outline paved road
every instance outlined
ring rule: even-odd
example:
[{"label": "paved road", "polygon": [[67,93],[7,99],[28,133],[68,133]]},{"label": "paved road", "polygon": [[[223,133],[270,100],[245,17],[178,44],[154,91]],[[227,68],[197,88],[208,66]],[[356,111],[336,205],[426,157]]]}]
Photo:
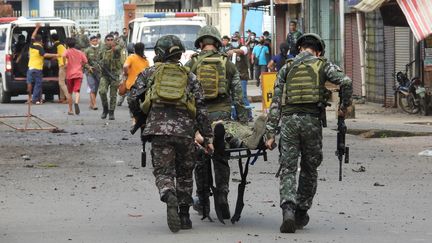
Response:
[{"label": "paved road", "polygon": [[[329,128],[324,129],[324,160],[319,172],[319,188],[313,207],[310,211],[311,220],[308,226],[294,234],[280,234],[281,211],[278,205],[278,180],[273,176],[278,167],[276,152],[270,152],[268,163],[260,160],[251,169],[245,198],[246,204],[240,222],[234,225],[201,221],[197,213],[192,213],[193,229],[174,234],[169,231],[165,221],[165,207],[158,199],[150,164],[147,168],[140,168],[140,142],[138,136],[132,136],[127,133],[130,123],[125,105],[116,111],[116,121],[99,120],[100,111],[86,110],[88,99],[84,94],[81,106],[81,116],[67,116],[67,106],[49,103],[34,107],[33,113],[52,122],[65,129],[66,133],[32,132],[15,132],[4,126],[0,126],[0,243],[29,242],[35,243],[84,242],[277,242],[432,242],[432,214],[430,189],[432,185],[432,158],[417,156],[420,151],[432,148],[431,137],[386,137],[370,139],[349,135],[347,140],[351,149],[351,163],[344,167],[344,177],[342,182],[338,182],[338,163],[334,155],[336,135],[334,113],[329,111]],[[347,121],[349,128],[371,129],[376,127],[399,130],[432,132],[432,126],[408,124],[414,122],[432,123],[431,118],[410,116],[383,109],[376,105],[358,105],[357,110],[358,119]],[[21,102],[0,106],[0,114],[25,114],[26,106]],[[231,182],[230,204],[233,211],[238,183]],[[231,160],[233,180],[239,178],[236,162]],[[353,172],[361,166],[365,166],[366,172]],[[22,155],[28,155],[31,160],[24,160]],[[384,186],[373,186],[376,182]]]}]

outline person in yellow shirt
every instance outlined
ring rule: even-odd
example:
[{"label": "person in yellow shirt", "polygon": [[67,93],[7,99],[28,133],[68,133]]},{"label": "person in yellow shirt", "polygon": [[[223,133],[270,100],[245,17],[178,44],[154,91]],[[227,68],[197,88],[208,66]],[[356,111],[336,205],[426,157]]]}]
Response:
[{"label": "person in yellow shirt", "polygon": [[59,82],[59,102],[62,103],[67,103],[67,100],[69,100],[69,95],[65,81],[66,79],[66,75],[65,62],[63,56],[62,58],[63,55],[66,50],[66,48],[64,44],[60,42],[58,34],[53,34],[52,33],[51,38],[54,42],[54,46],[56,49],[57,54],[61,56],[61,57],[58,57],[58,62],[59,70],[58,74]]},{"label": "person in yellow shirt", "polygon": [[32,34],[31,39],[32,41],[29,50],[29,58],[27,76],[27,90],[29,95],[32,94],[32,87],[34,83],[33,94],[31,100],[32,103],[38,104],[42,104],[42,88],[43,70],[44,58],[56,58],[60,56],[58,54],[54,54],[46,53],[42,44],[42,36],[38,32],[41,26],[38,22],[35,29]]}]

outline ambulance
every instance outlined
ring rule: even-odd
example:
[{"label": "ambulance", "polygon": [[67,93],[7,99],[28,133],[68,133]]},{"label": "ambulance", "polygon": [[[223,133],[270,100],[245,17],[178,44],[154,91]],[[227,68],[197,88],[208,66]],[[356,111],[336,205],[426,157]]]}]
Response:
[{"label": "ambulance", "polygon": [[[183,64],[187,62],[196,51],[194,43],[201,28],[206,25],[206,21],[204,17],[197,16],[197,13],[185,12],[176,13],[170,12],[162,12],[160,13],[145,13],[143,17],[132,20],[129,24],[129,36],[128,43],[132,43],[142,42],[145,46],[145,55],[150,64],[153,65],[153,59],[155,55],[154,46],[159,38],[165,35],[176,35],[181,39],[185,47],[186,51],[182,56],[181,61]],[[131,44],[128,44],[128,51],[131,52]]]}]

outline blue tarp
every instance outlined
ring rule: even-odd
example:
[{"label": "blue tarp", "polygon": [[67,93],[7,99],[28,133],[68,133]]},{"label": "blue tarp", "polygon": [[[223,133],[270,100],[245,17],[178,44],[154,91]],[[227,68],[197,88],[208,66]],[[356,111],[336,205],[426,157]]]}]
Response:
[{"label": "blue tarp", "polygon": [[[257,36],[261,36],[262,34],[263,18],[263,12],[261,11],[249,10],[247,13],[244,31],[246,31],[249,29],[257,34]],[[239,31],[240,29],[241,20],[242,16],[242,8],[241,4],[237,3],[233,3],[231,6],[231,12],[230,29],[231,33],[229,34],[233,34],[235,31]]]}]

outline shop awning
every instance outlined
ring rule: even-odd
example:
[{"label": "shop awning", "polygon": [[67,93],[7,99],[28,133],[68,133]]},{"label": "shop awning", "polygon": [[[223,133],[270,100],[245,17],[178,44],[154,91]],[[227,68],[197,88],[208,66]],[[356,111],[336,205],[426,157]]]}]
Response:
[{"label": "shop awning", "polygon": [[398,3],[404,14],[417,41],[420,41],[432,34],[432,0],[397,0]]},{"label": "shop awning", "polygon": [[[396,0],[406,19],[417,41],[420,41],[424,39],[432,33],[432,0]],[[359,11],[366,12],[370,12],[380,8],[382,4],[389,0],[363,0],[358,4],[353,7]]]},{"label": "shop awning", "polygon": [[[246,0],[245,2],[245,6],[250,7],[254,7],[265,6],[270,5],[270,0]],[[278,5],[281,4],[296,4],[303,3],[303,0],[274,0],[274,4]]]},{"label": "shop awning", "polygon": [[362,12],[371,12],[379,8],[386,0],[364,0],[354,6],[355,9]]}]

